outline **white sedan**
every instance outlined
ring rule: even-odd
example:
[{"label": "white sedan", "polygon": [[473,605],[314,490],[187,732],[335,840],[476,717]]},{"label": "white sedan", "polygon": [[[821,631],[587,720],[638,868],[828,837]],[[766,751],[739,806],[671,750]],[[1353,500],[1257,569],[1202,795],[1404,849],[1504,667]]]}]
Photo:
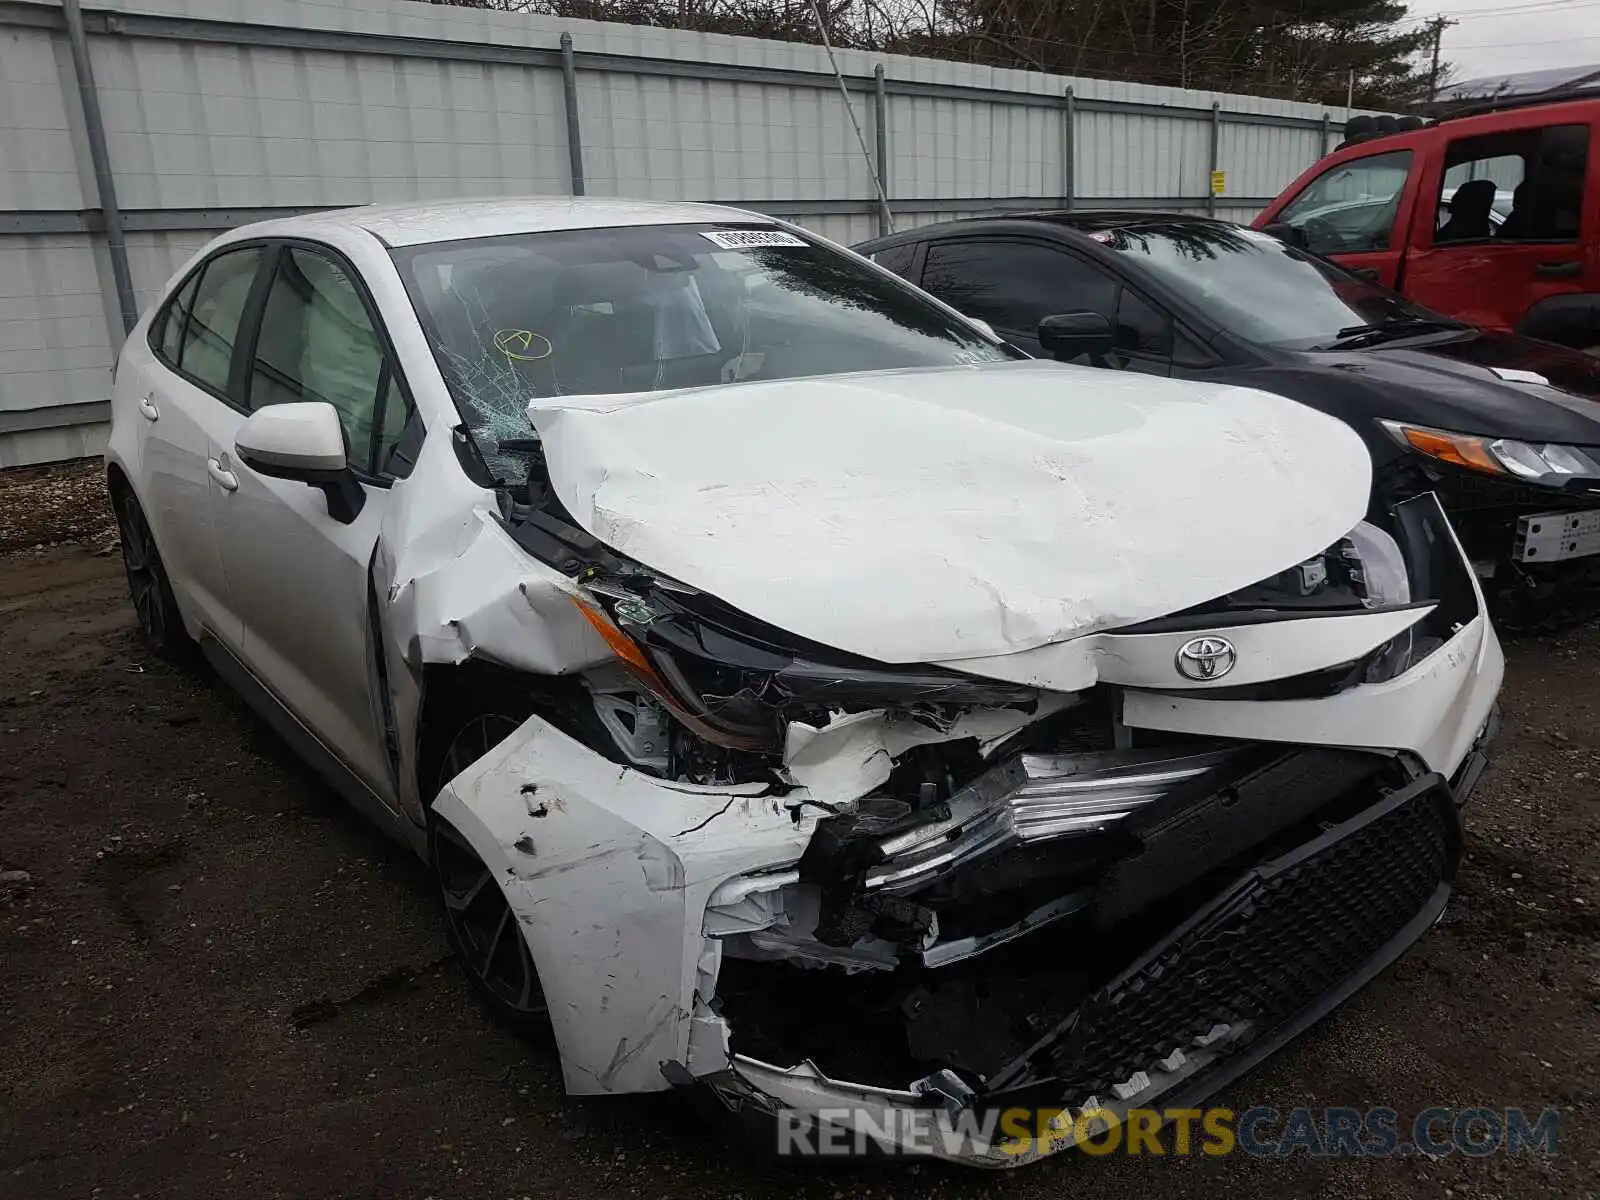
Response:
[{"label": "white sedan", "polygon": [[[1072,1143],[1087,1112],[1192,1103],[1292,1037],[1402,952],[1442,911],[1459,850],[1458,805],[1480,773],[1503,663],[1471,571],[1432,496],[1394,506],[1372,494],[1368,453],[1344,424],[1263,392],[1035,362],[883,269],[785,222],[721,207],[554,200],[364,208],[256,224],[217,238],[180,271],[126,341],[116,375],[107,471],[142,632],[174,658],[198,651],[346,796],[435,867],[450,942],[487,1005],[516,1028],[552,1033],[572,1093],[699,1089],[790,1139],[864,1122],[885,1145],[985,1165],[1016,1165]],[[1108,333],[1074,315],[1048,315],[1040,339],[1071,355]],[[1019,1138],[1010,1108],[1044,1115]]]}]

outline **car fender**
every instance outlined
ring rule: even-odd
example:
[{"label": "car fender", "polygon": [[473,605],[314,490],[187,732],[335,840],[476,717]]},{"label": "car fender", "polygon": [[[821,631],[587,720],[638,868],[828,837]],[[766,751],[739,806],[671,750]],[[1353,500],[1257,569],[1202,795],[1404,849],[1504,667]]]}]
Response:
[{"label": "car fender", "polygon": [[714,991],[718,949],[702,935],[706,902],[717,886],[738,873],[794,863],[808,842],[820,810],[798,806],[793,791],[781,799],[765,793],[765,784],[716,789],[658,779],[610,762],[536,716],[443,787],[432,809],[466,839],[502,886],[538,970],[569,1093],[582,1095],[667,1089],[662,1063],[687,1061],[697,994],[708,1000]]}]

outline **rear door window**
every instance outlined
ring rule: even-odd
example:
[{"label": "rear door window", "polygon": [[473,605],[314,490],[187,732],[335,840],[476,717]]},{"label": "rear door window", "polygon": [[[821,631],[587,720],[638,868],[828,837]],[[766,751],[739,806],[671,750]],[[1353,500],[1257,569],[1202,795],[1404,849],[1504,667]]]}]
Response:
[{"label": "rear door window", "polygon": [[170,365],[176,367],[181,357],[182,340],[199,278],[198,271],[187,280],[169,302],[157,319],[157,327],[159,331],[158,346],[160,356]]},{"label": "rear door window", "polygon": [[1063,250],[1040,242],[986,240],[936,242],[929,246],[921,286],[967,316],[979,318],[1017,338],[1036,346],[1038,323],[1046,316],[1076,311],[1093,311],[1112,321],[1116,320],[1118,284],[1114,279],[1086,261]]},{"label": "rear door window", "polygon": [[1448,143],[1440,190],[1435,245],[1488,240],[1570,243],[1579,239],[1591,131],[1587,125],[1552,125],[1458,139]]},{"label": "rear door window", "polygon": [[195,284],[182,288],[170,303],[163,320],[161,352],[173,368],[221,398],[227,399],[233,352],[239,337],[241,319],[260,265],[263,248],[258,245],[224,252],[211,259],[202,269]]}]

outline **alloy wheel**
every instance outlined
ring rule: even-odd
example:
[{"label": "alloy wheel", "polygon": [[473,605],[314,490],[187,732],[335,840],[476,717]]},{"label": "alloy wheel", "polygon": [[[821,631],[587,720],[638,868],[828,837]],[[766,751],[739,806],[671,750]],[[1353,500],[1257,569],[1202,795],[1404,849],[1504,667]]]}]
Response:
[{"label": "alloy wheel", "polygon": [[[433,859],[451,939],[465,969],[486,994],[517,1017],[541,1017],[547,1010],[537,972],[516,916],[493,873],[461,835],[446,820],[433,821]],[[520,722],[508,716],[493,713],[478,715],[464,724],[452,739],[442,759],[439,786],[460,773],[516,729]]]},{"label": "alloy wheel", "polygon": [[169,591],[162,564],[147,523],[136,499],[129,493],[121,498],[117,506],[117,513],[123,560],[131,599],[142,632],[150,644],[158,650],[167,650],[172,644],[169,626],[171,616],[167,602]]},{"label": "alloy wheel", "polygon": [[546,1013],[546,1006],[534,964],[516,917],[494,875],[459,834],[445,822],[436,823],[434,852],[435,864],[446,915],[463,966],[492,997],[518,1014],[530,1016]]}]

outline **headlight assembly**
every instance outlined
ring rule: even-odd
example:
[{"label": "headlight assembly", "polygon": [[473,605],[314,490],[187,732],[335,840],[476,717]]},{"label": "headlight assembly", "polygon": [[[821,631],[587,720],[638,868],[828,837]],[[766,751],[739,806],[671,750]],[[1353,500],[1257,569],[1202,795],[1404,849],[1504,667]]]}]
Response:
[{"label": "headlight assembly", "polygon": [[726,748],[769,753],[781,750],[785,724],[799,713],[813,713],[821,720],[837,707],[898,707],[931,711],[943,705],[1027,705],[1040,699],[1036,688],[971,676],[929,665],[894,665],[860,658],[783,633],[681,585],[666,586],[646,573],[633,573],[623,583],[594,577],[583,580],[588,594],[573,600],[630,673],[671,713],[703,739]]},{"label": "headlight assembly", "polygon": [[1383,420],[1379,423],[1401,445],[1436,460],[1474,471],[1556,487],[1576,478],[1600,479],[1600,463],[1593,450],[1557,444],[1535,444],[1512,439],[1485,437]]}]

